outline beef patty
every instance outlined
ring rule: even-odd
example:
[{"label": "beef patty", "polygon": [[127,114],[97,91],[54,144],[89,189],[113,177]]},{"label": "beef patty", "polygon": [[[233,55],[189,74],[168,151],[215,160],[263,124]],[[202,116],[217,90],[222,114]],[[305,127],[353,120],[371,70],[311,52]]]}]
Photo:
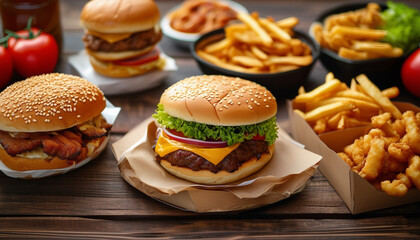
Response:
[{"label": "beef patty", "polygon": [[225,157],[219,164],[215,165],[204,158],[192,152],[184,150],[178,150],[161,157],[158,154],[156,157],[158,161],[165,160],[171,163],[171,165],[176,166],[189,168],[195,171],[202,170],[208,170],[215,173],[222,170],[226,170],[228,172],[233,172],[237,170],[243,163],[249,160],[253,157],[260,158],[262,154],[269,153],[268,147],[268,143],[263,140],[248,140],[241,143],[238,148],[237,148]]},{"label": "beef patty", "polygon": [[140,32],[133,33],[130,37],[121,40],[113,43],[110,43],[100,38],[90,34],[85,33],[85,34],[82,38],[83,42],[85,43],[85,47],[93,51],[115,52],[124,51],[130,51],[141,50],[141,49],[154,44],[160,41],[162,34],[160,30],[157,33],[152,27],[152,29]]}]

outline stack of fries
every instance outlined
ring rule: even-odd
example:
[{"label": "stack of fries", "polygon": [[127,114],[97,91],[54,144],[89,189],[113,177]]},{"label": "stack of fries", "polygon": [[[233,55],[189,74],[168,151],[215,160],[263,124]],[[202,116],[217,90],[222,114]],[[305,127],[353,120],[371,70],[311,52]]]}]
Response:
[{"label": "stack of fries", "polygon": [[311,91],[306,93],[302,86],[299,90],[299,95],[294,99],[295,107],[294,111],[300,115],[311,125],[315,132],[319,134],[330,131],[359,126],[369,125],[372,117],[385,112],[390,112],[395,119],[401,118],[401,113],[389,99],[399,96],[399,88],[393,87],[381,91],[363,74],[356,77],[356,80],[352,79],[350,87],[345,84],[334,77],[333,73],[328,73],[325,79],[325,83]]},{"label": "stack of fries", "polygon": [[324,26],[318,23],[313,24],[310,31],[313,33],[316,40],[322,47],[337,52],[339,56],[354,60],[363,60],[388,57],[397,57],[403,55],[403,50],[387,43],[379,42],[386,34],[385,30],[374,29],[379,27],[382,21],[380,15],[380,6],[375,3],[369,3],[366,8],[355,11],[347,12],[330,16],[324,21]]},{"label": "stack of fries", "polygon": [[268,73],[288,71],[311,64],[313,60],[310,47],[305,43],[298,39],[293,38],[293,28],[298,22],[298,18],[292,17],[276,21],[270,18],[260,18],[257,13],[250,14],[242,13],[238,13],[236,17],[244,23],[238,24],[232,24],[225,28],[225,38],[221,40],[196,50],[198,55],[202,58],[218,66],[235,71],[249,73]]}]

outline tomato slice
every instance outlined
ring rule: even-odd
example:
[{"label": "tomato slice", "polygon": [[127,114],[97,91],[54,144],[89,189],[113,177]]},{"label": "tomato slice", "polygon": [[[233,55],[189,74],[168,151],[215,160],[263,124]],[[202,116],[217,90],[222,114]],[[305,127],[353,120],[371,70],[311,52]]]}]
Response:
[{"label": "tomato slice", "polygon": [[205,148],[222,148],[227,146],[227,142],[225,141],[209,141],[199,140],[191,138],[185,137],[185,135],[181,132],[174,130],[169,130],[165,128],[163,128],[164,133],[169,137],[169,139],[188,144],[194,145]]},{"label": "tomato slice", "polygon": [[257,135],[253,137],[253,140],[265,140],[265,136]]},{"label": "tomato slice", "polygon": [[114,61],[113,62],[114,64],[127,66],[131,66],[144,64],[159,59],[160,52],[159,51],[157,48],[154,48],[153,50],[147,53],[147,54],[132,58],[122,60]]}]

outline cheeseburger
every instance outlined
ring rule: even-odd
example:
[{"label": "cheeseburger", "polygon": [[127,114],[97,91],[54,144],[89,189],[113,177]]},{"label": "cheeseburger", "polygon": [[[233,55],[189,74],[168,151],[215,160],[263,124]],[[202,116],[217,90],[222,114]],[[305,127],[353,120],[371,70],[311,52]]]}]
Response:
[{"label": "cheeseburger", "polygon": [[19,171],[63,168],[75,165],[89,157],[94,157],[99,154],[98,148],[105,142],[111,127],[101,115],[106,104],[104,96],[100,89],[84,79],[70,75],[53,73],[31,77],[23,81],[17,82],[10,86],[0,93],[0,159],[8,168]]},{"label": "cheeseburger", "polygon": [[81,13],[80,22],[85,29],[85,33],[82,39],[85,44],[85,48],[91,63],[95,71],[103,75],[113,77],[128,77],[142,74],[155,69],[163,68],[165,64],[165,60],[160,57],[159,51],[156,47],[162,36],[158,23],[160,16],[159,9],[153,0],[92,0],[85,5]]},{"label": "cheeseburger", "polygon": [[159,124],[158,133],[158,138],[154,147],[157,161],[170,173],[181,178],[197,183],[212,184],[223,184],[238,180],[258,171],[270,161],[274,151],[274,143],[277,137],[277,128],[276,121],[277,103],[272,94],[265,88],[253,82],[237,78],[222,76],[196,76],[182,80],[168,88],[162,95],[156,112],[153,116]]}]

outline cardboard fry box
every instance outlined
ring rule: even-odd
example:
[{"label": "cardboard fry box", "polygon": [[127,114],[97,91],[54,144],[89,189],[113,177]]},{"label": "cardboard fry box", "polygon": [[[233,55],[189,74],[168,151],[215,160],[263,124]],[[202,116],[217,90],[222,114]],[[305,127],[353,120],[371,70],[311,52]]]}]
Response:
[{"label": "cardboard fry box", "polygon": [[[344,147],[354,142],[355,139],[367,133],[370,127],[349,128],[341,131],[335,131],[319,135],[316,134],[305,120],[297,114],[293,112],[293,102],[289,101],[288,106],[292,135],[296,140],[305,145],[307,149],[323,157],[318,168],[338,193],[346,204],[352,214],[356,214],[381,209],[397,206],[420,201],[420,192],[417,188],[409,189],[407,194],[401,197],[395,197],[387,195],[386,193],[377,189],[366,180],[351,170],[347,163],[340,158],[335,152],[342,152]],[[403,112],[407,110],[412,110],[419,113],[419,108],[409,103],[395,102],[394,104]]]}]

